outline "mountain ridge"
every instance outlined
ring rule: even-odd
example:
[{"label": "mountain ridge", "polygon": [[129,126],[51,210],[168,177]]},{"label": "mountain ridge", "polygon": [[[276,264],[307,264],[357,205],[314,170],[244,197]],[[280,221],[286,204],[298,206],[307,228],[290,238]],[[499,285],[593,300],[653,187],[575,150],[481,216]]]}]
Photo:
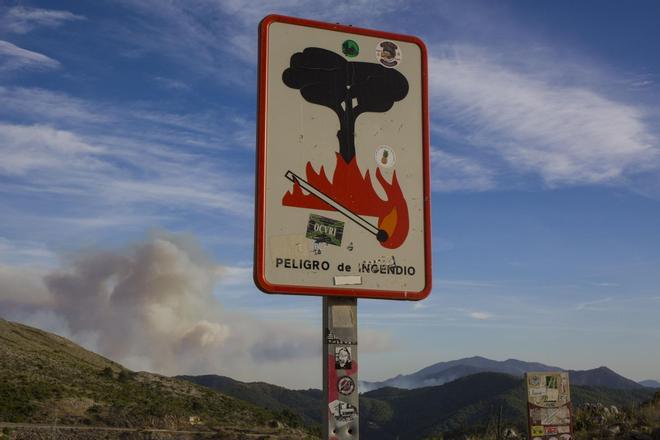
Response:
[{"label": "mountain ridge", "polygon": [[534,371],[568,371],[571,382],[577,385],[604,387],[616,389],[634,389],[643,388],[640,384],[617,373],[607,367],[600,367],[589,370],[566,370],[559,367],[546,365],[538,362],[529,362],[511,358],[504,361],[498,361],[479,356],[474,356],[450,361],[440,362],[430,365],[410,374],[401,374],[382,381],[359,381],[360,389],[366,392],[385,387],[393,387],[407,389],[414,389],[428,386],[441,385],[472,374],[490,372],[508,374],[521,378],[525,372]]},{"label": "mountain ridge", "polygon": [[[524,381],[518,377],[501,373],[486,372],[469,375],[443,385],[424,387],[410,390],[390,387],[381,388],[360,395],[361,435],[365,440],[415,439],[443,435],[447,438],[452,438],[452,433],[461,438],[459,433],[476,432],[491,423],[501,407],[505,426],[515,428],[519,433],[526,427]],[[643,402],[653,396],[653,389],[620,390],[572,385],[571,390],[573,404],[578,407],[588,402],[622,407]],[[212,376],[207,375],[200,381],[194,375],[186,378],[197,383],[213,383],[217,390],[232,395],[232,390],[223,387],[235,387],[233,392],[252,390],[239,397],[257,404],[267,400],[275,400],[283,388],[261,382],[245,383],[221,377],[212,382]],[[292,411],[303,415],[317,426],[321,422],[322,390],[285,390],[288,394],[288,408]],[[271,388],[267,397],[260,396],[255,391],[265,387]]]},{"label": "mountain ridge", "polygon": [[660,381],[648,379],[649,380],[643,380],[639,382],[638,383],[643,386],[649,388],[660,388]]}]

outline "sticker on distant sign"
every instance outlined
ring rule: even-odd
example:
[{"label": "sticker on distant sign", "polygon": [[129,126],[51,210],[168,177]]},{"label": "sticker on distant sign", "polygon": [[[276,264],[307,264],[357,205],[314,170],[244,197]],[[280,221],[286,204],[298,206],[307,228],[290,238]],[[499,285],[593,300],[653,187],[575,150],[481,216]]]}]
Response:
[{"label": "sticker on distant sign", "polygon": [[543,436],[545,432],[543,426],[532,426],[531,431],[532,435],[535,436]]},{"label": "sticker on distant sign", "polygon": [[541,386],[541,377],[538,375],[530,375],[528,381],[530,387],[532,387],[537,388]]}]

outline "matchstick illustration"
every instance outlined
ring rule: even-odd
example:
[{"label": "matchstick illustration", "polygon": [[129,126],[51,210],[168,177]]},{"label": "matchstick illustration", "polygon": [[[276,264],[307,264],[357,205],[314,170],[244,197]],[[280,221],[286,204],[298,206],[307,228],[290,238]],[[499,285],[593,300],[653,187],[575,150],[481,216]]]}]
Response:
[{"label": "matchstick illustration", "polygon": [[296,183],[302,188],[322,201],[329,205],[342,214],[369,232],[376,236],[378,241],[383,242],[389,238],[388,233],[384,230],[376,227],[363,218],[342,205],[310,184],[299,176],[289,170],[285,174],[286,178],[295,184]]}]

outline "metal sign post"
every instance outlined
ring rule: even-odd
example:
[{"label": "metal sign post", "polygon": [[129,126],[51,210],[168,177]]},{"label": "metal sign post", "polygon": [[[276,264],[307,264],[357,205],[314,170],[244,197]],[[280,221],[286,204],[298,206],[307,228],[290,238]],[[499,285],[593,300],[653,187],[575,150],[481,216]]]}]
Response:
[{"label": "metal sign post", "polygon": [[323,377],[324,385],[323,422],[324,440],[358,439],[359,433],[357,333],[357,298],[376,298],[396,300],[423,300],[431,291],[430,150],[429,135],[427,53],[424,43],[417,37],[270,14],[259,25],[259,70],[254,278],[257,287],[267,293],[323,295]]},{"label": "metal sign post", "polygon": [[359,439],[358,350],[357,323],[357,298],[329,297],[325,296],[323,300],[323,349],[322,353],[323,371],[323,390],[324,402],[322,426],[324,440]]}]

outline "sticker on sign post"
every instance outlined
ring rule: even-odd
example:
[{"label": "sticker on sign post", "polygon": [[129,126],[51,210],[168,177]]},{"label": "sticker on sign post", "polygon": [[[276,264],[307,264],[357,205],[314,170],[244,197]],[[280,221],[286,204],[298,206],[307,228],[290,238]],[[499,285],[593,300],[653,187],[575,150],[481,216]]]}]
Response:
[{"label": "sticker on sign post", "polygon": [[[425,298],[431,290],[427,56],[424,44],[414,37],[279,16],[268,16],[260,24],[260,62],[255,247],[255,283],[264,292],[416,300]],[[307,254],[300,258],[299,269],[282,263],[294,252],[275,237],[302,234],[310,241]],[[360,270],[364,263],[385,258],[397,262],[398,269]],[[327,270],[305,270],[304,267],[321,267],[321,260],[327,263]]]}]

